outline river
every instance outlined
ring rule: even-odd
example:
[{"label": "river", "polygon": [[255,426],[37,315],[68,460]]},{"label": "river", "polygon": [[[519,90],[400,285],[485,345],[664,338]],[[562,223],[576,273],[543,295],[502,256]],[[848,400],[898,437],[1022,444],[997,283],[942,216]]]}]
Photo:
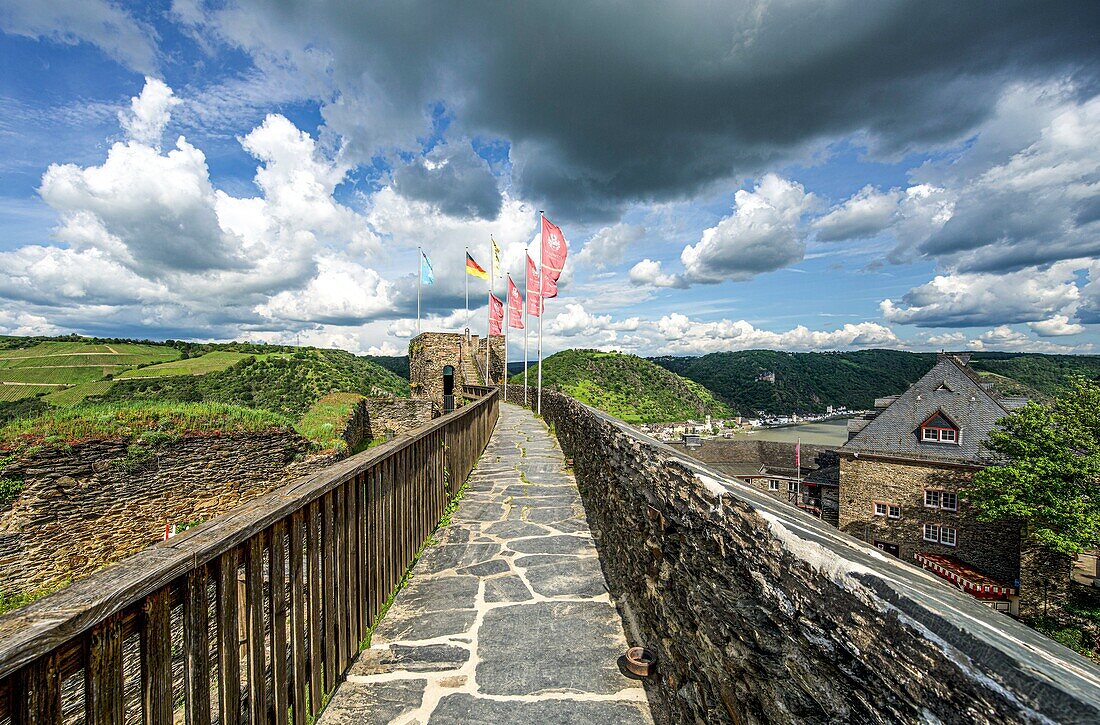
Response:
[{"label": "river", "polygon": [[736,440],[756,439],[789,443],[793,443],[799,440],[808,445],[839,446],[847,441],[847,419],[836,419],[826,421],[795,425],[777,428],[754,430],[736,436]]}]

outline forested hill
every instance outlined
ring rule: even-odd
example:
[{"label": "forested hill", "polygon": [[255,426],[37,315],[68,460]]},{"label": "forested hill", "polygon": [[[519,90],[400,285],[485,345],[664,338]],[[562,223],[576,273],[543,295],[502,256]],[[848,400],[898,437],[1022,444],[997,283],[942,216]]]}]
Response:
[{"label": "forested hill", "polygon": [[[884,350],[814,353],[794,353],[763,350],[715,353],[699,357],[658,357],[649,359],[666,369],[701,384],[742,414],[764,411],[772,413],[823,412],[828,405],[860,409],[871,408],[875,398],[901,393],[934,365],[936,354]],[[1022,394],[1038,398],[1055,394],[1073,374],[1100,379],[1100,356],[993,353],[974,353],[970,366],[991,381],[997,390],[1006,394]]]},{"label": "forested hill", "polygon": [[[631,355],[585,350],[566,350],[544,359],[543,385],[555,389],[628,422],[666,422],[692,419],[701,420],[708,414],[718,418],[730,417],[731,410],[700,385],[670,372],[643,358]],[[522,383],[522,372],[510,378],[513,383]],[[537,366],[529,370],[530,381],[537,378]]]}]

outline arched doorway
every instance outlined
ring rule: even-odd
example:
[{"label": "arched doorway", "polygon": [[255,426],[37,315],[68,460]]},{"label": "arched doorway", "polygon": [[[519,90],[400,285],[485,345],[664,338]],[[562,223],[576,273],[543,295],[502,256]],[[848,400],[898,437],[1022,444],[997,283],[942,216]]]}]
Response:
[{"label": "arched doorway", "polygon": [[454,366],[446,365],[443,369],[443,391],[444,411],[449,412],[455,409],[454,386]]}]

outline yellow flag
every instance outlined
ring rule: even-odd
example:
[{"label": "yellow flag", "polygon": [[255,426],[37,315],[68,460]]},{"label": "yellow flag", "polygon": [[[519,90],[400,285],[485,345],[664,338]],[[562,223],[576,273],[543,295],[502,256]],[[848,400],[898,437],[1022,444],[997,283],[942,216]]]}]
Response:
[{"label": "yellow flag", "polygon": [[495,267],[495,272],[497,277],[503,277],[503,270],[501,260],[501,249],[491,234],[492,251]]}]

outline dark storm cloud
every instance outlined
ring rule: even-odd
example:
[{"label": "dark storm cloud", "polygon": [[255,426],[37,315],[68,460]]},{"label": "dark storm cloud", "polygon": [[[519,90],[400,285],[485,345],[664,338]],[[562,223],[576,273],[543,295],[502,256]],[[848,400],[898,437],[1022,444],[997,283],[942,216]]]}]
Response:
[{"label": "dark storm cloud", "polygon": [[[848,2],[672,3],[396,2],[317,4],[243,0],[244,12],[229,10],[214,19],[221,33],[256,53],[302,58],[317,47],[333,53],[333,79],[341,98],[325,117],[365,153],[374,145],[414,139],[427,104],[443,99],[468,132],[502,136],[513,143],[514,178],[524,195],[595,215],[614,211],[622,202],[683,197],[716,180],[751,173],[796,157],[817,142],[862,131],[875,151],[888,154],[957,139],[986,117],[1000,91],[1011,81],[1074,74],[1083,89],[1095,82],[1100,54],[1100,2]],[[262,32],[242,21],[243,16],[264,18]]]},{"label": "dark storm cloud", "polygon": [[457,217],[474,217],[489,220],[495,219],[500,211],[502,202],[496,181],[485,161],[476,155],[468,143],[452,144],[435,148],[424,160],[418,160],[394,171],[394,181],[396,190],[405,197],[430,203],[446,214]]}]

